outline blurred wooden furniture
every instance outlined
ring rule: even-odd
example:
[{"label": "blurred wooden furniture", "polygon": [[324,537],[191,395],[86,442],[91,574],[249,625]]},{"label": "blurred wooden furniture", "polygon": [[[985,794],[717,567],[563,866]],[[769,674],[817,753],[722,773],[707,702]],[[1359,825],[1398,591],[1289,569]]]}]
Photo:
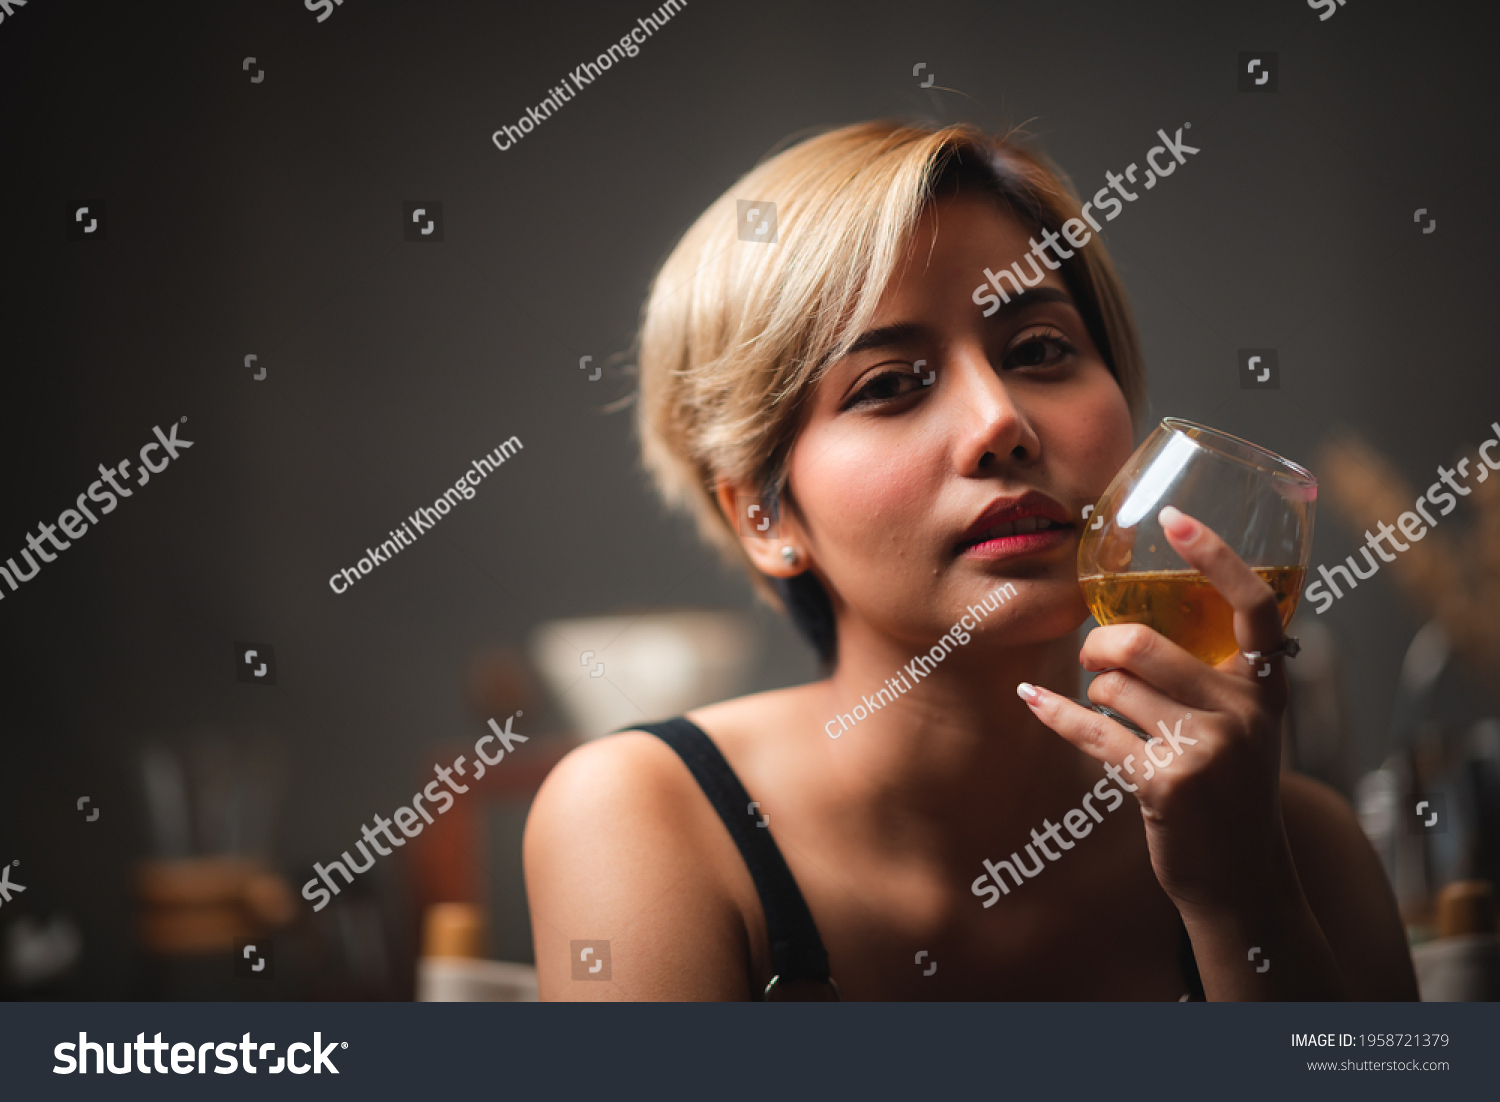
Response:
[{"label": "blurred wooden furniture", "polygon": [[248,857],[220,856],[155,860],[142,863],[136,870],[135,885],[139,903],[138,930],[143,946],[155,953],[168,956],[231,952],[235,937],[257,937],[288,924],[294,915],[295,906],[291,890],[284,878],[268,869],[265,863]]},{"label": "blurred wooden furniture", "polygon": [[[544,733],[523,717],[517,725],[529,738],[479,779],[464,777],[470,791],[454,796],[454,803],[406,847],[413,884],[415,915],[426,926],[431,908],[445,903],[484,904],[487,859],[484,843],[485,805],[493,800],[527,805],[553,767],[577,743],[565,735]],[[496,649],[479,653],[469,667],[467,682],[468,705],[478,720],[520,713],[538,720],[546,719],[543,695],[528,661],[514,649]],[[449,764],[461,753],[473,757],[472,743],[436,747],[416,765],[422,785],[433,779],[432,764]]]},{"label": "blurred wooden furniture", "polygon": [[[453,805],[407,845],[418,913],[425,915],[430,907],[444,903],[483,903],[486,857],[483,839],[486,801],[499,800],[528,804],[549,772],[575,744],[562,736],[533,737],[497,766],[487,770],[483,779],[465,778],[470,791],[454,797]],[[466,751],[456,744],[437,753],[434,760],[445,764]],[[422,782],[432,778],[430,768]]]}]

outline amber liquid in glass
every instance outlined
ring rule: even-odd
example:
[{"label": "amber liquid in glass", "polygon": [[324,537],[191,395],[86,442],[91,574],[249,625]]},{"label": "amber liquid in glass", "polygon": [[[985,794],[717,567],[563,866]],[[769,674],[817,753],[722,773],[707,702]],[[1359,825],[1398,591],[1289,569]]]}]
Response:
[{"label": "amber liquid in glass", "polygon": [[[1233,609],[1199,571],[1175,570],[1093,575],[1080,579],[1086,603],[1099,624],[1140,623],[1150,626],[1208,664],[1215,665],[1240,649],[1233,633]],[[1283,628],[1289,623],[1300,597],[1306,571],[1304,567],[1254,567],[1254,572],[1269,584],[1275,594]]]}]

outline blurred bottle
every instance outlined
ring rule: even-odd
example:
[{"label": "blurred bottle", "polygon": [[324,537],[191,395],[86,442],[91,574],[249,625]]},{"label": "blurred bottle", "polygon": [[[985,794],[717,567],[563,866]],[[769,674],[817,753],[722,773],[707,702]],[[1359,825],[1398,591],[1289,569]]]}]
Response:
[{"label": "blurred bottle", "polygon": [[1283,766],[1323,781],[1341,792],[1348,792],[1353,778],[1347,711],[1340,672],[1339,650],[1332,631],[1314,620],[1296,625],[1301,648],[1296,662],[1287,663],[1287,673],[1292,682],[1283,743]]},{"label": "blurred bottle", "polygon": [[1494,887],[1484,880],[1462,880],[1448,884],[1440,893],[1436,910],[1437,938],[1413,948],[1412,955],[1422,1001],[1500,1001],[1500,938],[1497,934],[1496,900]]},{"label": "blurred bottle", "polygon": [[1463,801],[1465,816],[1472,826],[1469,862],[1473,876],[1500,885],[1500,720],[1492,717],[1477,722],[1468,734],[1464,758],[1459,768],[1459,788]]},{"label": "blurred bottle", "polygon": [[1434,619],[1416,631],[1404,658],[1391,711],[1390,754],[1380,768],[1362,778],[1356,786],[1356,804],[1363,827],[1385,867],[1411,942],[1421,942],[1434,935],[1436,887],[1446,881],[1464,875],[1465,825],[1455,813],[1457,802],[1443,727],[1432,719],[1437,694],[1453,652],[1443,625]]},{"label": "blurred bottle", "polygon": [[1412,828],[1417,800],[1414,764],[1409,751],[1391,755],[1381,767],[1361,778],[1356,787],[1356,806],[1362,827],[1384,867],[1409,935],[1414,942],[1432,936],[1432,889],[1425,836]]},{"label": "blurred bottle", "polygon": [[422,955],[417,962],[417,1002],[458,1002],[537,1001],[536,969],[528,965],[482,959],[487,922],[485,910],[477,904],[449,902],[429,906],[424,918]]},{"label": "blurred bottle", "polygon": [[479,959],[483,957],[486,923],[484,910],[477,904],[451,902],[436,904],[429,908],[424,918],[422,956],[426,958],[462,958]]}]

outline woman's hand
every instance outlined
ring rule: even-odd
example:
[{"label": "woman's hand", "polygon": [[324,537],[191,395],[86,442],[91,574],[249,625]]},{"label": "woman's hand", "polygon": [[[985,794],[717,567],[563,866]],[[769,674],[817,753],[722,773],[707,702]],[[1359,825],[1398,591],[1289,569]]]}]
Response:
[{"label": "woman's hand", "polygon": [[[1154,874],[1188,925],[1208,995],[1218,998],[1337,998],[1339,985],[1332,955],[1303,896],[1287,840],[1278,795],[1282,717],[1289,693],[1281,657],[1252,665],[1236,653],[1213,669],[1146,625],[1103,626],[1090,634],[1079,656],[1085,669],[1101,671],[1089,688],[1089,698],[1124,715],[1154,737],[1145,743],[1121,724],[1055,694],[1024,684],[1018,690],[1042,722],[1110,769],[1140,802]],[[1189,566],[1201,572],[1232,607],[1235,639],[1243,652],[1270,652],[1286,641],[1273,591],[1213,531],[1169,506],[1159,517],[1171,546]],[[1283,970],[1275,981],[1249,961],[1271,959]]]}]

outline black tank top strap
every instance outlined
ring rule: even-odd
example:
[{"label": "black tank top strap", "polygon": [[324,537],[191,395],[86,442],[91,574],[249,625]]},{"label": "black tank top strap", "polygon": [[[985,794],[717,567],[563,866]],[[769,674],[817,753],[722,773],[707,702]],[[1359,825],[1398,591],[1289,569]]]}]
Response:
[{"label": "black tank top strap", "polygon": [[645,731],[662,739],[679,755],[726,827],[747,866],[762,905],[771,949],[773,980],[766,992],[801,981],[827,984],[837,995],[837,988],[830,978],[827,954],[807,904],[768,827],[767,822],[716,744],[702,729],[683,716],[659,722],[638,724],[625,729]]},{"label": "black tank top strap", "polygon": [[[826,984],[837,998],[838,990],[830,975],[828,957],[808,906],[767,825],[764,817],[715,743],[702,729],[683,716],[659,722],[633,725],[623,730],[641,730],[661,738],[679,755],[728,830],[749,870],[764,912],[772,959],[773,979],[766,992],[801,982]],[[1180,965],[1188,990],[1185,1000],[1202,1001],[1206,998],[1188,933],[1179,916],[1181,928]]]}]

